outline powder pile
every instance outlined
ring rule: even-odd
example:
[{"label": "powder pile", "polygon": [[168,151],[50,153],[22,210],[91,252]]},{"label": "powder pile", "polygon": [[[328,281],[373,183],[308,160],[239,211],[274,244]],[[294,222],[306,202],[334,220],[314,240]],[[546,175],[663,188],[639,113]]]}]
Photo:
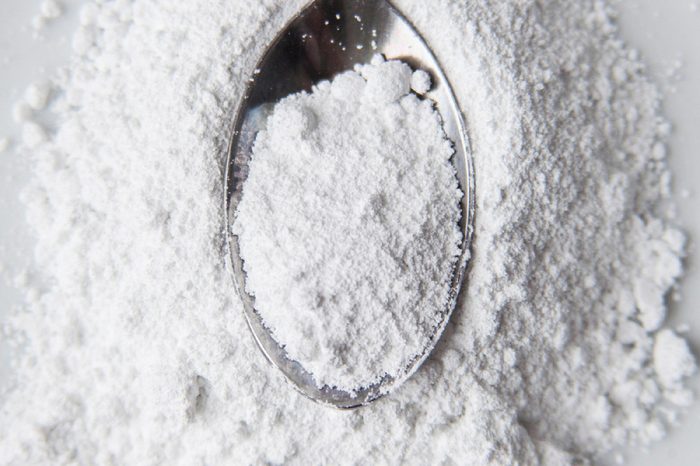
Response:
[{"label": "powder pile", "polygon": [[474,154],[477,211],[471,268],[462,298],[437,349],[416,374],[390,396],[362,409],[344,413],[313,404],[296,393],[264,360],[250,337],[223,260],[222,167],[232,114],[251,69],[269,41],[306,1],[257,0],[121,1],[91,3],[73,42],[75,51],[70,67],[58,76],[50,108],[58,122],[35,149],[21,148],[34,164],[34,179],[23,195],[37,243],[26,289],[27,306],[5,325],[27,347],[17,354],[15,381],[0,410],[0,464],[214,464],[233,463],[581,465],[621,445],[646,444],[662,437],[692,397],[684,381],[696,368],[684,340],[663,326],[666,294],[682,271],[684,236],[673,228],[664,147],[670,128],[659,115],[659,96],[635,53],[623,46],[606,3],[599,0],[475,0],[395,1],[428,40],[448,74],[466,117]]},{"label": "powder pile", "polygon": [[460,191],[451,158],[454,151],[441,126],[441,119],[430,100],[421,100],[410,91],[413,73],[409,65],[377,56],[373,61],[315,86],[311,93],[297,93],[278,102],[254,143],[248,176],[232,230],[237,236],[247,278],[246,287],[255,298],[255,308],[287,355],[313,374],[316,384],[351,391],[377,383],[387,374],[396,378],[428,347],[447,310],[449,290],[455,262],[460,250]]}]

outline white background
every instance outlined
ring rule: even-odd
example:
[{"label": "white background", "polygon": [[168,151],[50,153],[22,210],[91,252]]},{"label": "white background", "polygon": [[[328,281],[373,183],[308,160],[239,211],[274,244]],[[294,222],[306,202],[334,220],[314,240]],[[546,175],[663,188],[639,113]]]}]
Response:
[{"label": "white background", "polygon": [[[698,204],[700,173],[700,0],[625,0],[617,4],[622,33],[628,44],[640,50],[649,67],[649,71],[667,95],[664,106],[665,113],[675,126],[670,155],[675,177],[675,190],[678,199],[679,221],[691,238],[686,274],[681,288],[682,301],[672,307],[671,325],[690,324],[691,329],[687,334],[696,355],[700,355],[700,314],[697,307],[700,302],[700,252],[694,244],[700,240],[700,211]],[[38,35],[30,26],[32,18],[38,14],[40,0],[0,0],[0,137],[8,136],[15,141],[20,137],[19,128],[11,118],[11,108],[29,83],[51,75],[57,67],[67,63],[70,52],[70,35],[77,25],[77,9],[84,0],[62,0],[67,14],[53,21]],[[0,155],[0,259],[0,323],[10,308],[19,304],[19,297],[6,283],[11,282],[31,253],[31,240],[27,238],[22,225],[23,212],[16,197],[26,180],[30,161],[19,158],[11,149]],[[671,466],[700,466],[700,403],[696,403],[684,416],[682,425],[673,431],[667,439],[653,447],[651,452],[628,451],[628,464],[638,466],[666,465]],[[9,373],[7,346],[0,340],[0,386],[7,380]],[[700,382],[698,376],[693,382],[696,392],[700,392]]]}]

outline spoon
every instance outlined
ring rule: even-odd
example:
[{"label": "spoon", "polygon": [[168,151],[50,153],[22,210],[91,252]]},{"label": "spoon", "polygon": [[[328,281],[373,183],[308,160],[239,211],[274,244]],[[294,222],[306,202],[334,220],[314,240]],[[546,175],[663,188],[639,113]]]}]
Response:
[{"label": "spoon", "polygon": [[[270,45],[255,70],[238,108],[230,143],[225,179],[225,205],[227,220],[227,241],[235,286],[242,301],[246,320],[257,344],[269,361],[280,370],[297,390],[312,400],[341,409],[363,406],[390,392],[414,373],[431,352],[441,335],[455,306],[469,257],[474,212],[473,175],[469,145],[461,112],[445,75],[426,42],[404,16],[386,0],[315,0],[295,16]],[[298,362],[288,358],[285,351],[270,334],[255,309],[255,299],[246,290],[246,279],[237,239],[230,230],[248,172],[253,143],[257,134],[265,125],[265,118],[274,103],[291,94],[310,89],[318,82],[328,80],[359,63],[366,63],[379,52],[387,59],[399,59],[415,69],[423,69],[431,75],[433,87],[425,96],[433,101],[442,117],[445,132],[455,146],[453,161],[462,193],[460,227],[463,237],[461,254],[452,271],[449,299],[427,347],[397,377],[386,376],[377,383],[351,393],[328,386],[318,389],[311,374]]]}]

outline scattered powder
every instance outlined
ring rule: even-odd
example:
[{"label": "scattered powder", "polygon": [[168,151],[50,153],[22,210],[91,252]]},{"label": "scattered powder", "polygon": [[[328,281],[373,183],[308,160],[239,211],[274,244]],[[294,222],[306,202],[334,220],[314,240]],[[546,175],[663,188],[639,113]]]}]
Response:
[{"label": "scattered powder", "polygon": [[58,18],[63,12],[61,5],[55,0],[44,0],[40,7],[41,16],[48,19]]},{"label": "scattered powder", "polygon": [[618,446],[657,441],[677,418],[676,402],[687,403],[684,378],[692,372],[692,357],[678,336],[663,330],[663,297],[681,273],[682,235],[670,226],[669,177],[663,154],[652,149],[668,137],[669,127],[659,116],[659,97],[636,54],[623,46],[606,3],[598,0],[519,1],[398,0],[394,1],[423,32],[447,71],[465,114],[474,153],[477,211],[471,268],[461,301],[436,351],[410,380],[390,396],[358,411],[340,412],[314,404],[293,391],[259,353],[247,329],[223,260],[222,168],[233,110],[255,63],[270,39],[306,1],[256,0],[118,1],[90,5],[75,38],[71,68],[59,75],[55,99],[56,131],[34,149],[23,148],[33,163],[34,179],[22,194],[37,241],[25,308],[10,319],[13,341],[27,341],[16,362],[16,380],[5,397],[0,424],[0,464],[221,464],[227,462],[308,464],[583,464]]},{"label": "scattered powder", "polygon": [[63,9],[60,3],[55,0],[44,0],[40,5],[39,14],[32,19],[32,26],[37,30],[44,28],[49,21],[60,17],[63,13]]},{"label": "scattered powder", "polygon": [[12,118],[16,123],[20,123],[28,120],[32,117],[33,113],[31,106],[23,100],[15,103],[12,109]]},{"label": "scattered powder", "polygon": [[10,139],[7,137],[0,137],[0,154],[3,153],[9,148],[10,144]]},{"label": "scattered powder", "polygon": [[232,229],[237,236],[247,278],[247,287],[264,322],[289,355],[314,375],[316,383],[351,391],[379,382],[387,374],[397,379],[409,363],[423,354],[445,314],[454,264],[460,251],[461,234],[459,228],[461,192],[450,159],[454,152],[431,100],[421,100],[409,91],[414,73],[407,64],[377,57],[370,63],[316,85],[311,93],[294,94],[276,104],[263,131],[256,137],[248,175]]},{"label": "scattered powder", "polygon": [[45,108],[47,104],[51,90],[51,85],[47,82],[38,82],[32,84],[26,89],[24,97],[27,104],[34,110],[41,110]]},{"label": "scattered powder", "polygon": [[689,332],[691,329],[689,325],[690,324],[684,323],[677,325],[676,330],[677,333],[682,334]]}]

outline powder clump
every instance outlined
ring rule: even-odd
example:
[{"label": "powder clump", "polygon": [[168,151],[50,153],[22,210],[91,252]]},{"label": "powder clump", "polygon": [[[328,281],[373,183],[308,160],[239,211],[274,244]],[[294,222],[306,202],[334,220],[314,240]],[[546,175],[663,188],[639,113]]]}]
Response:
[{"label": "powder clump", "polygon": [[696,364],[686,341],[669,329],[665,329],[658,332],[655,337],[653,355],[653,364],[662,386],[672,390],[681,388],[683,379],[695,373],[696,369]]},{"label": "powder clump", "polygon": [[33,110],[41,110],[45,108],[48,102],[51,90],[51,85],[47,82],[39,82],[33,83],[26,89],[24,96],[26,102]]},{"label": "powder clump", "polygon": [[0,137],[0,154],[4,153],[10,146],[10,139],[7,137],[2,136],[4,137]]},{"label": "powder clump", "polygon": [[317,383],[350,391],[379,382],[386,374],[398,379],[408,364],[422,355],[447,311],[449,289],[461,238],[459,227],[461,194],[450,158],[454,152],[431,101],[421,100],[409,91],[413,72],[407,64],[375,57],[371,64],[359,65],[328,82],[321,82],[310,91],[288,96],[275,105],[264,130],[258,134],[232,230],[237,236],[247,277],[246,286],[263,321],[289,356],[313,374]]},{"label": "powder clump", "polygon": [[432,86],[430,75],[424,70],[416,70],[413,74],[411,78],[411,89],[415,92],[420,95],[424,94],[430,90]]},{"label": "powder clump", "polygon": [[32,19],[32,26],[37,30],[43,29],[49,21],[59,18],[64,12],[63,6],[56,0],[43,0],[39,8],[39,14]]}]

